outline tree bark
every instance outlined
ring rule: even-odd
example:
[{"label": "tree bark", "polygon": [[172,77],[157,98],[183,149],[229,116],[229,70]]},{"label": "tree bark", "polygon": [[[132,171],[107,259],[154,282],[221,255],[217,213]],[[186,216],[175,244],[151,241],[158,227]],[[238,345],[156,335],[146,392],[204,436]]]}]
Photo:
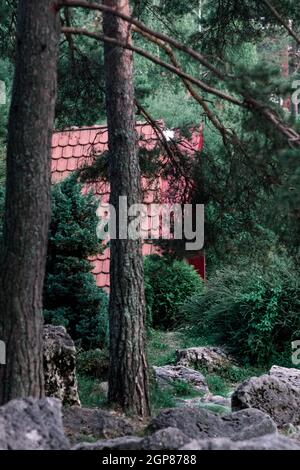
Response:
[{"label": "tree bark", "polygon": [[3,236],[0,259],[0,339],[5,341],[7,354],[6,365],[0,367],[0,403],[2,404],[12,399],[30,396],[40,397],[44,394],[42,355],[42,295],[45,267],[50,211],[50,189],[51,137],[53,128],[56,90],[57,53],[59,36],[59,19],[53,0],[20,0],[18,11],[16,67],[9,121],[7,159],[6,196]]},{"label": "tree bark", "polygon": [[[111,256],[110,263],[110,303],[109,307],[110,323],[110,350],[109,401],[118,405],[125,411],[133,413],[143,417],[150,415],[147,363],[145,349],[145,309],[143,263],[140,240],[119,239],[111,240],[110,249]],[[118,222],[120,213],[119,204],[119,196],[127,196],[127,208],[141,201],[140,170],[136,147],[133,74],[133,52],[105,43],[106,102],[109,139],[109,167],[111,191],[110,202],[115,208]],[[131,27],[123,20],[112,14],[105,14],[103,24],[104,34],[124,42],[131,42]],[[129,15],[129,0],[104,0],[103,4],[114,8]],[[117,223],[117,234],[120,229]]]}]

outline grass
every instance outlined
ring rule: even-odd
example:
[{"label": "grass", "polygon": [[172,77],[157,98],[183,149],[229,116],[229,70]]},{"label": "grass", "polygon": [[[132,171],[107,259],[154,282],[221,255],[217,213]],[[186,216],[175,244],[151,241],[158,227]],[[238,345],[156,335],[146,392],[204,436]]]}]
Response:
[{"label": "grass", "polygon": [[241,367],[233,365],[229,367],[221,368],[213,373],[209,373],[205,368],[199,368],[198,370],[205,376],[209,389],[212,394],[227,397],[230,391],[231,390],[236,387],[236,385],[254,376],[259,376],[266,372],[266,371],[260,368],[250,367]]},{"label": "grass", "polygon": [[151,406],[153,414],[155,414],[162,409],[167,408],[172,408],[176,407],[176,400],[174,396],[173,391],[171,388],[163,388],[163,389],[156,387],[158,386],[153,386],[150,394]]},{"label": "grass", "polygon": [[176,359],[176,349],[181,348],[181,338],[178,332],[165,332],[161,331],[151,330],[148,334],[148,359],[150,366],[161,366],[169,364],[174,364]]},{"label": "grass", "polygon": [[177,380],[168,386],[170,387],[160,388],[153,384],[151,392],[151,401],[152,411],[155,413],[165,408],[173,408],[178,406],[178,398],[185,399],[204,396],[199,392],[195,391],[195,389],[189,384],[185,382]]},{"label": "grass", "polygon": [[210,391],[212,394],[221,396],[226,397],[230,391],[230,388],[228,384],[223,378],[218,375],[214,374],[210,374],[206,376],[206,380]]},{"label": "grass", "polygon": [[80,375],[77,377],[78,381],[79,396],[82,406],[91,408],[98,407],[103,408],[107,406],[107,399],[105,394],[101,388],[100,385],[101,382],[99,380],[84,376]]}]

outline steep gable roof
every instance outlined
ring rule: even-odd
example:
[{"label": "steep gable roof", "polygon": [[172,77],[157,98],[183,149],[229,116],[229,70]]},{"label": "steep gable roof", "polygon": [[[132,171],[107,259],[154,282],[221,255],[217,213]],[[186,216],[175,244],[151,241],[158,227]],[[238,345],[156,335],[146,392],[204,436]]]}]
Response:
[{"label": "steep gable roof", "polygon": [[[107,151],[108,145],[108,135],[107,126],[95,126],[79,128],[72,128],[61,131],[57,131],[53,133],[52,142],[52,182],[56,183],[63,180],[72,172],[87,164],[92,164],[95,156]],[[165,199],[170,190],[168,182],[160,177],[150,182],[144,177],[142,178],[143,200],[144,204],[150,204],[157,201],[157,195],[160,194],[159,199]],[[97,285],[107,290],[109,289],[109,269],[110,255],[109,250],[107,247],[103,253],[91,258],[91,262],[93,266],[93,273],[95,276]],[[139,146],[151,150],[155,147],[159,140],[155,131],[151,125],[146,123],[137,123],[136,128],[139,140]],[[190,140],[185,139],[179,144],[185,152],[191,153],[201,150],[203,145],[203,138],[201,128],[199,132],[193,132]],[[86,190],[92,189],[97,197],[104,203],[109,202],[109,184],[104,181],[96,182],[98,183],[86,185]],[[147,241],[143,243],[142,249],[144,256],[159,252],[158,248],[150,242]],[[163,123],[160,123],[161,128],[164,128]]]}]

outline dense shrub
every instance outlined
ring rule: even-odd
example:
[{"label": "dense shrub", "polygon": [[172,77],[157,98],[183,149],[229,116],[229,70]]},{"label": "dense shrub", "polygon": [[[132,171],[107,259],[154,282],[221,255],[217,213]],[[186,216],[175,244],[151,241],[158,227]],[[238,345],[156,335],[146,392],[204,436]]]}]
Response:
[{"label": "dense shrub", "polygon": [[291,260],[284,256],[272,255],[264,267],[250,263],[242,270],[231,268],[221,269],[209,282],[202,293],[195,296],[187,301],[183,307],[183,312],[190,318],[191,328],[200,336],[205,336],[213,343],[220,345],[226,345],[227,349],[245,363],[260,365],[266,365],[274,361],[283,363],[290,361],[291,353],[291,342],[300,338],[300,297],[299,276],[296,268]]},{"label": "dense shrub", "polygon": [[108,373],[109,361],[108,350],[93,349],[88,351],[79,351],[77,355],[76,365],[77,367],[77,371],[80,375],[98,379],[100,379],[103,381],[107,379]]},{"label": "dense shrub", "polygon": [[86,349],[102,347],[106,344],[108,327],[107,312],[107,295],[103,290],[97,287],[91,269],[91,265],[87,257],[100,252],[100,246],[96,234],[98,219],[96,214],[97,202],[91,194],[82,194],[82,185],[77,183],[75,174],[61,183],[54,186],[52,197],[52,217],[50,226],[45,285],[44,290],[44,312],[45,322],[64,325],[79,347]]},{"label": "dense shrub", "polygon": [[183,323],[185,319],[182,315],[180,307],[189,297],[202,291],[203,286],[203,282],[193,267],[181,261],[174,261],[154,255],[145,258],[145,286],[148,318],[151,317],[152,323],[154,328],[171,329]]}]

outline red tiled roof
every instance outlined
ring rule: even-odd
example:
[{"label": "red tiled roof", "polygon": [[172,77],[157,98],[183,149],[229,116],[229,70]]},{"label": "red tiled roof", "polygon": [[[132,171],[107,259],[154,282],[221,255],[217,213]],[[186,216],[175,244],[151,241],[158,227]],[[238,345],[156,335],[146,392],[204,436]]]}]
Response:
[{"label": "red tiled roof", "polygon": [[[62,131],[54,132],[52,139],[52,182],[55,183],[63,180],[73,171],[78,169],[87,163],[92,163],[94,155],[99,155],[107,150],[108,134],[106,126],[94,126],[85,128],[73,128]],[[168,182],[159,177],[156,181],[150,181],[142,177],[142,186],[145,204],[150,204],[159,200],[167,201],[170,190]],[[109,265],[110,255],[109,248],[106,248],[103,253],[91,258],[92,265],[97,285],[109,291]],[[143,123],[137,123],[136,128],[139,139],[139,145],[150,150],[156,146],[158,139],[156,134],[151,125]],[[203,143],[201,129],[200,132],[194,133],[189,141],[182,141],[179,145],[187,152],[193,152],[196,150],[201,150]],[[97,197],[104,203],[109,202],[109,186],[105,181],[94,184],[86,185],[85,190],[93,189]],[[143,242],[143,256],[159,252],[158,248],[149,242]]]}]

